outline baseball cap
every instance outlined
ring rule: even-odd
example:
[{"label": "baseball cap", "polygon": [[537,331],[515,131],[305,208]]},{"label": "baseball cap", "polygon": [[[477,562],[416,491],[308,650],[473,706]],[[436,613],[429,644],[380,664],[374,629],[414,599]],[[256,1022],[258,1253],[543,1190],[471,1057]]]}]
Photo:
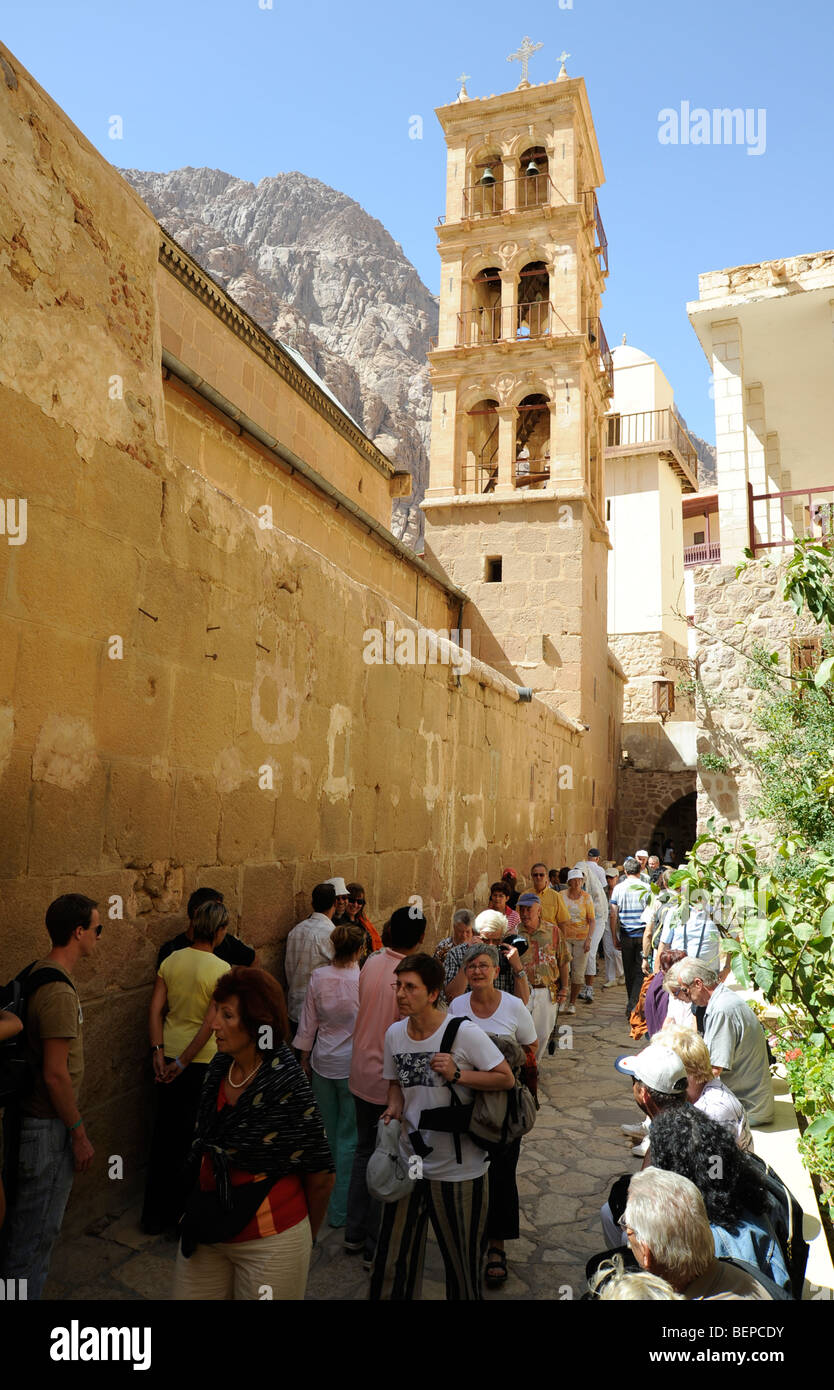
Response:
[{"label": "baseball cap", "polygon": [[577,868],[569,870],[567,877],[568,881],[579,879],[583,879],[584,875],[583,871]]},{"label": "baseball cap", "polygon": [[541,899],[538,894],[531,892],[525,892],[519,897],[517,906],[528,906],[537,904],[541,904]]},{"label": "baseball cap", "polygon": [[502,878],[507,879],[517,880],[518,876],[517,871],[513,868],[509,867],[502,870]]},{"label": "baseball cap", "polygon": [[652,1043],[639,1054],[625,1054],[616,1059],[614,1065],[619,1072],[641,1082],[652,1089],[667,1095],[681,1094],[686,1090],[687,1078],[685,1067],[676,1053],[669,1048],[659,1043]]},{"label": "baseball cap", "polygon": [[587,851],[589,859],[599,858],[599,850],[596,848],[592,848]]},{"label": "baseball cap", "polygon": [[634,857],[639,859],[644,858],[648,859],[648,853],[645,849],[641,849],[636,851]]}]

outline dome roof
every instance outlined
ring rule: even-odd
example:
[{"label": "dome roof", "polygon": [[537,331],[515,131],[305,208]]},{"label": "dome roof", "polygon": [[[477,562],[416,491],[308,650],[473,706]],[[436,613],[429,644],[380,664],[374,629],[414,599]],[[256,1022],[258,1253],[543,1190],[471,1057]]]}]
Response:
[{"label": "dome roof", "polygon": [[629,344],[615,346],[612,351],[615,367],[624,367],[649,363],[655,361],[648,355]]}]

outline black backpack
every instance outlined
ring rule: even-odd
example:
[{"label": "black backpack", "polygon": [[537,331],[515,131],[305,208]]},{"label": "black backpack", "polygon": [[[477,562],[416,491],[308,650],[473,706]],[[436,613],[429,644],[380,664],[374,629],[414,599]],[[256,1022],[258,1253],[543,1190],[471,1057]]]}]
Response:
[{"label": "black backpack", "polygon": [[[515,1085],[512,1090],[499,1092],[476,1092],[474,1100],[466,1105],[459,1097],[452,1082],[443,1081],[451,1096],[451,1106],[421,1111],[419,1129],[452,1133],[457,1164],[462,1162],[460,1134],[467,1134],[478,1146],[487,1150],[492,1156],[505,1150],[515,1139],[524,1136],[533,1126],[539,1103],[526,1086],[522,1075],[526,1059],[522,1048],[508,1037],[486,1034],[514,1069]],[[456,1016],[447,1022],[439,1047],[441,1053],[451,1052],[457,1032],[464,1021],[472,1022],[468,1017]],[[419,1132],[410,1136],[415,1152],[422,1153]]]},{"label": "black backpack", "polygon": [[38,989],[49,983],[61,982],[75,987],[62,970],[51,966],[34,969],[37,962],[31,962],[6,986],[0,989],[0,1008],[17,1015],[23,1023],[23,1029],[12,1038],[0,1044],[0,1109],[17,1106],[28,1096],[34,1085],[36,1074],[36,1065],[29,1048],[26,1029],[26,1017],[29,1000]]}]

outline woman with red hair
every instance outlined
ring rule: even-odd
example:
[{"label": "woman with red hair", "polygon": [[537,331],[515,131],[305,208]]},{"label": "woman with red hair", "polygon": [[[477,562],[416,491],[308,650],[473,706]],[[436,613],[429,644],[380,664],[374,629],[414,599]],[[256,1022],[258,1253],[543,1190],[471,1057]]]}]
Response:
[{"label": "woman with red hair", "polygon": [[237,966],[222,977],[212,994],[216,1009],[213,1026],[218,1053],[209,1066],[201,1095],[190,1159],[191,1189],[181,1227],[181,1245],[176,1264],[174,1299],[187,1300],[260,1299],[266,1287],[274,1300],[300,1300],[304,1297],[313,1239],[324,1217],[333,1181],[333,1165],[321,1118],[307,1080],[288,1045],[289,1026],[283,992],[277,981],[264,970]]}]

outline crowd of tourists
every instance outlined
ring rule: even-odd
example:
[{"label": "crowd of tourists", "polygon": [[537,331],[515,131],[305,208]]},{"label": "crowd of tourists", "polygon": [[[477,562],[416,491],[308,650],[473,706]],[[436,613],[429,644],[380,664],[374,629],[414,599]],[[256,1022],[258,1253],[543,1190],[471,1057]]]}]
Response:
[{"label": "crowd of tourists", "polygon": [[[156,1103],[141,1224],[149,1234],[170,1233],[178,1242],[172,1297],[182,1299],[303,1299],[313,1244],[324,1223],[342,1232],[344,1252],[368,1270],[370,1299],[419,1299],[429,1227],[442,1255],[448,1299],[475,1300],[508,1280],[507,1243],[520,1237],[517,1167],[525,1135],[535,1123],[538,1068],[558,1050],[559,1018],[595,1008],[595,990],[618,988],[632,1036],[649,1044],[615,1064],[630,1081],[642,1121],[625,1126],[644,1169],[617,1177],[600,1215],[606,1248],[588,1267],[588,1298],[757,1299],[799,1296],[798,1252],[781,1230],[790,1195],[753,1152],[752,1129],[773,1119],[773,1095],[765,1034],[757,1017],[725,982],[720,926],[707,910],[683,903],[667,882],[673,847],[663,857],[639,850],[620,867],[602,864],[595,848],[571,868],[532,864],[528,882],[509,866],[477,906],[454,910],[449,933],[431,950],[420,899],[396,909],[378,932],[370,920],[364,887],[336,876],[312,888],[310,915],[289,931],[284,962],[286,986],[257,964],[254,950],[232,934],[222,892],[202,887],[188,901],[188,926],[160,949],[147,1023]],[[28,1298],[40,1298],[75,1174],[88,1170],[95,1154],[78,1103],[84,1067],[81,1008],[72,975],[80,961],[95,954],[102,928],[95,902],[71,893],[53,901],[45,916],[52,949],[17,978],[0,1020],[0,1104],[7,1099],[5,1133],[7,1217],[0,1238],[0,1275],[27,1280]],[[12,1056],[30,1075],[14,1094]]]}]

